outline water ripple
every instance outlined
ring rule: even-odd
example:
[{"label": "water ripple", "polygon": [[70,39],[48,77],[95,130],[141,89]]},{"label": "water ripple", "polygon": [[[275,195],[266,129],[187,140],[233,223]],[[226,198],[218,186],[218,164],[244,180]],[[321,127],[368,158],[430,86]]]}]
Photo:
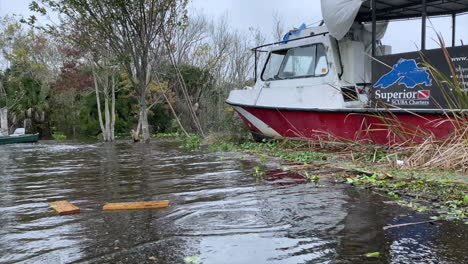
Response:
[{"label": "water ripple", "polygon": [[[122,141],[114,144],[92,143],[58,143],[50,141],[37,144],[9,145],[1,146],[0,161],[0,263],[23,263],[148,263],[155,259],[160,263],[183,263],[183,257],[199,256],[204,264],[219,263],[417,263],[422,260],[435,263],[462,263],[467,258],[457,243],[452,244],[448,237],[457,236],[458,241],[467,241],[467,228],[457,227],[457,232],[447,223],[437,229],[428,237],[414,230],[395,234],[384,232],[381,227],[402,217],[407,211],[381,203],[381,198],[366,191],[357,191],[342,185],[321,184],[317,186],[297,176],[278,173],[260,179],[250,176],[243,162],[214,153],[184,151],[177,142],[153,141],[150,145],[138,144]],[[167,209],[120,212],[102,212],[104,203],[171,199],[171,206]],[[81,214],[58,217],[46,204],[57,200],[69,200],[81,208]],[[361,254],[376,251],[382,252],[381,262],[364,259]]]}]

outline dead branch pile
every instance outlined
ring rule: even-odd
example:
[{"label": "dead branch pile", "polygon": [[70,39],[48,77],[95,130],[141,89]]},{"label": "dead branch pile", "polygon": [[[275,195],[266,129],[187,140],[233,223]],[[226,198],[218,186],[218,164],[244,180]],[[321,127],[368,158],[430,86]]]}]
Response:
[{"label": "dead branch pile", "polygon": [[416,147],[414,153],[406,159],[406,164],[411,167],[416,167],[426,169],[431,169],[435,168],[444,169],[453,169],[460,170],[464,173],[468,173],[468,127],[466,127],[458,134],[442,142],[435,141],[431,138],[429,138],[422,144]]}]

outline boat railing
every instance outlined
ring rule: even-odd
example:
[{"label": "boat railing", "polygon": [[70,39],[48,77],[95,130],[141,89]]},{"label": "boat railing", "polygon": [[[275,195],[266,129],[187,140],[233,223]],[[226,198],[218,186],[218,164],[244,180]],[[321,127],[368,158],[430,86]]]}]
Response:
[{"label": "boat railing", "polygon": [[269,52],[265,50],[260,50],[261,48],[282,44],[286,44],[290,42],[306,39],[315,37],[320,36],[324,36],[330,33],[328,32],[321,32],[323,33],[314,34],[310,34],[312,35],[297,38],[286,40],[284,40],[272,43],[261,45],[250,50],[254,51],[254,80],[257,81],[257,74],[258,68],[257,70],[258,64],[258,58],[257,53],[260,52]]},{"label": "boat railing", "polygon": [[272,43],[261,45],[257,47],[250,49],[253,51],[264,52],[268,52],[266,51],[262,51],[258,49],[279,44],[286,44],[289,42],[296,41],[309,38],[320,36],[324,36],[330,33],[328,32],[321,32],[323,33],[314,34],[310,34],[312,35],[297,38],[286,40],[284,40]]}]

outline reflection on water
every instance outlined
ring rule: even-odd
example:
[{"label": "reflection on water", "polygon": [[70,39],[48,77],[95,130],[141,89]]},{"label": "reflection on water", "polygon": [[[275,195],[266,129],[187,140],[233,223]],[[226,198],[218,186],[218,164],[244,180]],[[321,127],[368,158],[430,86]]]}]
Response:
[{"label": "reflection on water", "polygon": [[[196,153],[185,152],[178,143],[156,141],[149,145],[121,142],[114,144],[80,144],[45,142],[38,144],[6,145],[0,147],[0,263],[57,263],[184,263],[184,257],[199,256],[202,263],[447,263],[467,263],[468,259],[465,255],[468,233],[466,225],[456,223],[426,224],[382,231],[384,225],[417,221],[425,217],[395,206],[382,203],[381,197],[364,190],[358,190],[346,186],[323,183],[319,186],[304,181],[293,174],[275,171],[259,182],[247,173],[253,165],[248,161],[239,161],[234,154]],[[100,209],[107,202],[158,200],[171,199],[171,207],[159,210],[116,212],[104,212]],[[83,209],[79,215],[57,216],[47,206],[48,202],[67,199]],[[361,256],[370,252],[382,252],[379,259],[367,259]]]}]

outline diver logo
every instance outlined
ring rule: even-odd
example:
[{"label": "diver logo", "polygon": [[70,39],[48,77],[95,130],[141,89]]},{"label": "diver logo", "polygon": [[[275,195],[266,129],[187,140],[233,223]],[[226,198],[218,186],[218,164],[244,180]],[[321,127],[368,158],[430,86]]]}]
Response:
[{"label": "diver logo", "polygon": [[431,90],[421,90],[419,91],[418,92],[418,99],[430,99],[431,94],[430,91]]},{"label": "diver logo", "polygon": [[397,64],[395,64],[390,72],[384,75],[375,83],[374,87],[376,88],[380,87],[384,89],[389,87],[397,83],[403,85],[407,88],[413,88],[419,85],[425,84],[427,86],[432,86],[432,80],[427,70],[422,68],[418,67],[414,59],[400,59]]}]

